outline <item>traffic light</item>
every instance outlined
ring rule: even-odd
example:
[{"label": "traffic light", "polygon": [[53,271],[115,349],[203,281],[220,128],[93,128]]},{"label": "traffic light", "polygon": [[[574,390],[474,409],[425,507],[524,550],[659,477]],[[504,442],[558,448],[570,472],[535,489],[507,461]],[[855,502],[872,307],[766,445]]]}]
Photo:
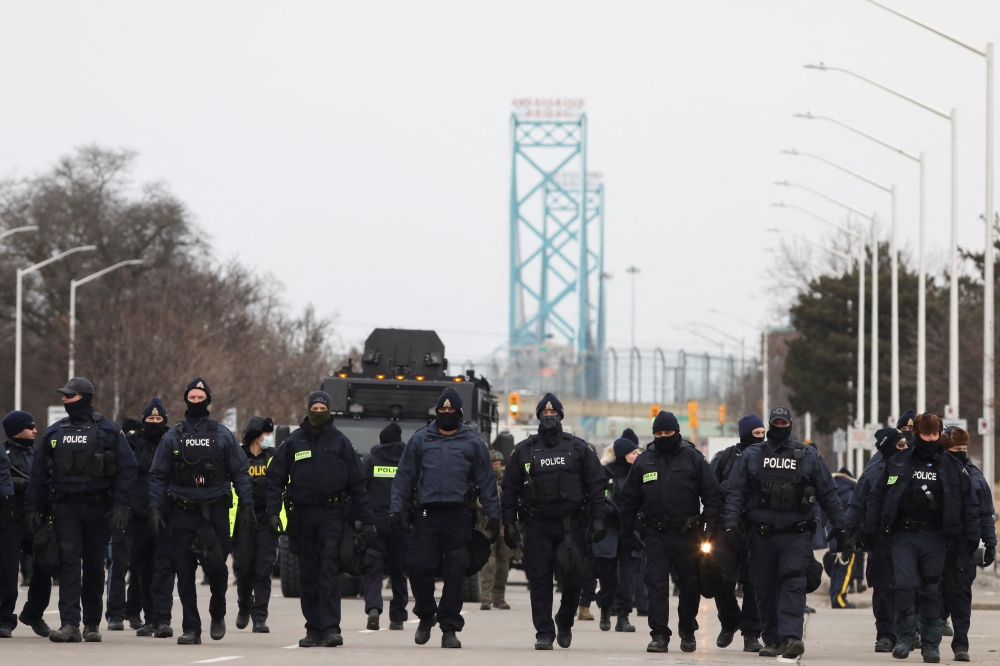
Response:
[{"label": "traffic light", "polygon": [[520,411],[520,395],[516,392],[511,392],[508,396],[508,403],[509,415],[513,418],[519,417]]},{"label": "traffic light", "polygon": [[692,430],[696,430],[699,424],[698,417],[698,411],[699,405],[698,401],[690,401],[687,403],[688,413],[688,418],[689,426]]},{"label": "traffic light", "polygon": [[660,412],[661,410],[659,405],[650,405],[650,418],[652,422]]},{"label": "traffic light", "polygon": [[727,413],[726,409],[726,405],[723,404],[719,406],[719,416],[718,418],[720,425],[724,425],[726,422],[726,417]]}]

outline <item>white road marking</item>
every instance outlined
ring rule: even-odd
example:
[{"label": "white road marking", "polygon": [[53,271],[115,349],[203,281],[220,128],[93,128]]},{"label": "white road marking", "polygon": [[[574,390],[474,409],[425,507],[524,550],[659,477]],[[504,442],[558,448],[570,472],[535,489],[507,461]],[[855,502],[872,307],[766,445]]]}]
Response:
[{"label": "white road marking", "polygon": [[293,649],[301,647],[297,644],[294,645],[286,646],[285,645],[283,649]]},{"label": "white road marking", "polygon": [[358,634],[359,633],[375,633],[379,630],[369,630],[365,629],[367,630],[359,630]]},{"label": "white road marking", "polygon": [[204,660],[192,662],[197,664],[200,663],[212,663],[233,660],[243,658],[240,656],[226,656]]}]

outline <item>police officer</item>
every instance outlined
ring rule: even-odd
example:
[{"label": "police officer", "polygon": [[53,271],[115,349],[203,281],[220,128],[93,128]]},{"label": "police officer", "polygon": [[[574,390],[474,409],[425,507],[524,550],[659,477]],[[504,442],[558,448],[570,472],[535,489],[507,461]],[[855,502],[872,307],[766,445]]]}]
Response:
[{"label": "police officer", "polygon": [[901,415],[896,424],[896,429],[902,432],[908,443],[912,442],[914,422],[917,413],[913,410],[908,410]]},{"label": "police officer", "polygon": [[136,636],[152,636],[154,632],[152,587],[156,555],[156,541],[149,528],[149,507],[150,487],[149,472],[158,446],[168,427],[166,421],[168,414],[165,405],[158,397],[154,397],[144,408],[141,421],[126,433],[126,438],[137,461],[138,475],[131,499],[133,518],[129,526],[130,577],[126,608],[126,614],[133,626],[137,624]]},{"label": "police officer", "polygon": [[652,429],[654,440],[634,462],[621,493],[621,531],[624,548],[634,549],[639,512],[643,516],[641,529],[646,561],[644,576],[648,591],[650,641],[646,652],[667,652],[671,631],[668,626],[670,601],[669,579],[672,573],[679,588],[678,625],[682,652],[692,652],[697,648],[694,635],[699,626],[696,619],[700,600],[698,585],[697,560],[705,524],[716,525],[721,507],[722,489],[704,457],[692,444],[681,437],[679,424],[673,413],[662,411],[654,418]]},{"label": "police officer", "polygon": [[831,537],[836,543],[838,552],[844,549],[844,513],[830,472],[813,447],[803,445],[791,437],[792,417],[787,407],[776,407],[769,416],[769,428],[764,442],[748,448],[737,462],[730,476],[725,499],[724,524],[730,544],[740,544],[748,539],[741,525],[745,515],[751,522],[748,549],[751,581],[755,589],[765,645],[759,655],[795,658],[804,653],[803,630],[806,595],[806,571],[813,559],[811,541],[816,525],[814,508],[817,500],[833,526]]},{"label": "police officer", "polygon": [[99,624],[102,613],[102,594],[105,558],[112,531],[122,534],[127,530],[130,511],[129,502],[137,473],[135,458],[118,426],[95,411],[92,405],[94,388],[90,380],[75,376],[60,391],[68,416],[49,427],[43,436],[38,455],[33,457],[25,507],[28,529],[34,531],[42,526],[42,513],[51,499],[54,510],[54,527],[59,546],[59,607],[61,628],[48,634],[52,642],[80,642],[81,602],[83,609],[83,641],[100,642]]},{"label": "police officer", "polygon": [[[979,519],[980,531],[979,536],[985,547],[982,566],[986,568],[992,565],[996,557],[997,536],[993,518],[994,508],[992,491],[983,474],[970,460],[967,453],[969,438],[968,432],[958,427],[950,427],[945,431],[948,437],[947,452],[964,464],[979,502]],[[954,632],[951,644],[956,661],[970,661],[968,634],[970,624],[973,582],[976,576],[976,565],[971,554],[962,559],[963,571],[954,592],[944,600],[945,614],[950,613],[953,620]]]},{"label": "police officer", "polygon": [[42,616],[50,600],[52,583],[51,572],[43,571],[36,566],[28,587],[27,599],[19,616],[15,618],[14,611],[18,590],[18,568],[21,555],[31,556],[32,550],[32,538],[25,524],[25,502],[37,430],[32,415],[24,411],[12,411],[4,417],[2,424],[6,438],[3,448],[8,456],[13,493],[12,521],[6,529],[0,529],[0,594],[0,638],[8,637],[18,622],[30,626],[37,635],[47,637],[51,631]]},{"label": "police officer", "polygon": [[[722,629],[716,641],[717,647],[724,648],[730,645],[737,630],[741,631],[745,652],[758,652],[764,647],[759,643],[761,628],[755,592],[749,577],[747,542],[740,542],[734,550],[726,540],[719,540],[714,547],[715,553],[723,568],[723,584],[715,596],[715,602]],[[724,492],[728,486],[729,475],[748,447],[764,442],[765,428],[762,420],[754,413],[742,417],[738,423],[739,442],[716,454],[712,459],[710,465]],[[736,596],[736,582],[742,583],[743,603],[741,608]],[[744,530],[748,526],[744,520]]]},{"label": "police officer", "polygon": [[301,590],[300,603],[306,622],[307,635],[298,642],[300,647],[333,647],[344,645],[340,627],[341,603],[339,572],[339,553],[344,530],[346,496],[350,497],[352,511],[364,525],[365,539],[370,543],[375,537],[372,512],[359,459],[350,441],[332,422],[330,395],[322,391],[314,391],[307,398],[307,415],[298,428],[285,439],[272,458],[267,471],[267,500],[268,526],[274,536],[282,530],[280,515],[283,497],[287,492],[288,530],[291,551],[299,558]]},{"label": "police officer", "polygon": [[[831,609],[849,609],[857,607],[847,599],[848,590],[854,575],[854,568],[857,563],[858,555],[854,548],[849,548],[842,553],[837,550],[838,545],[830,540],[828,556],[830,560],[830,587]],[[847,507],[857,483],[847,468],[843,468],[836,473],[832,475],[837,488],[837,493],[843,507]]]},{"label": "police officer", "polygon": [[865,543],[878,551],[877,533],[891,534],[897,640],[892,655],[897,658],[906,658],[914,646],[918,607],[922,655],[925,662],[936,663],[940,660],[939,647],[942,633],[942,578],[947,568],[953,570],[978,546],[980,531],[979,503],[971,483],[969,474],[962,462],[942,450],[940,444],[942,425],[940,417],[925,412],[914,419],[913,448],[897,453],[890,459],[869,496],[865,524]]},{"label": "police officer", "polygon": [[[392,487],[389,523],[395,535],[407,531],[415,498],[416,506],[412,514],[413,529],[408,556],[408,573],[415,601],[414,613],[420,620],[414,639],[419,646],[428,642],[432,626],[438,622],[442,631],[441,648],[461,648],[461,643],[456,635],[464,626],[461,610],[463,605],[462,586],[470,559],[471,532],[475,522],[474,497],[476,492],[489,517],[488,528],[493,544],[499,536],[500,512],[496,484],[488,449],[478,435],[463,423],[463,402],[459,393],[449,387],[438,397],[435,407],[436,419],[413,434],[404,449]],[[434,600],[435,572],[443,564],[443,585],[440,604]]]},{"label": "police officer", "polygon": [[22,528],[15,520],[15,489],[12,478],[12,466],[5,449],[0,451],[0,638],[11,638],[13,629],[17,626],[17,618],[14,612],[17,595],[17,584]]},{"label": "police officer", "polygon": [[253,500],[252,511],[256,514],[253,520],[243,519],[238,512],[252,509],[247,507],[231,511],[231,522],[234,526],[234,540],[233,563],[237,581],[238,609],[236,627],[241,630],[247,627],[252,618],[254,633],[268,633],[267,619],[273,569],[277,555],[278,537],[268,528],[266,511],[267,467],[274,453],[273,442],[274,424],[270,417],[253,416],[248,420],[242,438],[242,449],[248,460]]},{"label": "police officer", "polygon": [[390,532],[388,523],[390,511],[392,486],[405,445],[401,438],[402,431],[398,423],[392,422],[379,433],[379,444],[372,447],[370,454],[363,462],[367,489],[371,503],[377,536],[368,546],[365,556],[364,596],[368,630],[379,630],[379,617],[383,610],[382,588],[383,574],[387,570],[392,590],[389,612],[390,630],[402,630],[408,617],[406,608],[409,596],[406,574],[406,553],[409,543],[409,533],[395,534]]},{"label": "police officer", "polygon": [[[868,586],[872,588],[872,610],[875,618],[876,632],[875,652],[891,652],[896,644],[895,609],[892,588],[892,559],[891,536],[879,533],[875,538],[875,544],[869,555],[866,574]],[[851,535],[850,541],[856,545],[862,540],[867,509],[867,501],[873,487],[884,471],[887,461],[899,452],[907,449],[907,438],[898,428],[882,428],[875,433],[876,451],[861,475],[853,491],[846,510],[845,520],[847,533]]]},{"label": "police officer", "polygon": [[[211,618],[210,635],[213,640],[221,640],[225,634],[226,592],[228,585],[226,558],[230,551],[230,530],[228,510],[232,501],[231,490],[234,485],[241,505],[247,507],[241,518],[253,522],[252,498],[247,459],[232,433],[225,426],[210,418],[211,391],[207,382],[199,376],[189,383],[182,394],[186,405],[185,419],[168,430],[159,443],[149,472],[150,492],[149,527],[155,537],[166,531],[170,558],[175,568],[178,592],[183,610],[182,633],[177,642],[184,645],[200,644],[202,625],[198,608],[195,576],[199,561],[209,581],[211,594],[209,608]],[[163,595],[164,589],[154,583],[153,594],[154,614],[161,623],[170,617],[171,595]],[[162,624],[156,628],[156,635],[168,633]],[[169,504],[169,517],[165,516]]]},{"label": "police officer", "polygon": [[624,541],[620,537],[621,518],[620,513],[620,497],[622,488],[635,460],[641,452],[633,441],[623,437],[616,440],[606,451],[601,460],[607,476],[606,496],[607,500],[606,513],[607,537],[592,544],[596,567],[600,581],[600,590],[596,596],[600,613],[599,629],[608,632],[611,628],[611,614],[617,615],[615,632],[634,632],[635,628],[628,619],[634,605],[634,589],[638,558],[632,549],[624,547]]},{"label": "police officer", "polygon": [[[480,610],[502,609],[509,611],[510,607],[505,598],[505,594],[511,561],[516,557],[520,559],[520,553],[508,547],[503,539],[499,539],[491,545],[490,559],[480,572]],[[491,453],[492,465],[497,478],[498,492],[505,470],[503,455],[500,451],[494,450]],[[489,523],[489,517],[479,504],[478,513],[477,529],[485,533]]]}]

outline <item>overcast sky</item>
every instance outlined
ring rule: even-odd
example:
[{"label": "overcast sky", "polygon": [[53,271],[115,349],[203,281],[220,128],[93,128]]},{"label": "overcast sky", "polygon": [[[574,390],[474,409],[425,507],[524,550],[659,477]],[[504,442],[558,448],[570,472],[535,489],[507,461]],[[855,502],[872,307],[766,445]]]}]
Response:
[{"label": "overcast sky", "polygon": [[[981,249],[984,202],[985,60],[861,0],[645,2],[91,2],[7,2],[0,12],[0,175],[38,174],[75,146],[90,143],[139,151],[138,181],[164,181],[186,204],[221,256],[234,257],[277,276],[296,310],[311,302],[322,313],[339,315],[345,341],[362,340],[373,326],[436,328],[455,362],[486,357],[507,339],[510,100],[523,96],[582,96],[589,117],[589,168],[603,173],[607,192],[605,268],[608,272],[608,342],[626,346],[629,338],[629,284],[623,269],[633,263],[643,271],[637,278],[639,346],[702,349],[708,344],[673,327],[698,320],[749,337],[753,331],[707,311],[713,308],[761,323],[771,301],[766,273],[777,240],[766,228],[779,225],[822,240],[821,224],[770,206],[772,201],[792,201],[839,219],[840,211],[812,197],[772,186],[774,179],[795,179],[889,218],[888,196],[805,158],[779,155],[786,147],[815,152],[899,188],[899,230],[902,247],[917,247],[918,177],[914,163],[829,124],[791,118],[804,111],[837,117],[912,152],[927,151],[929,244],[934,267],[944,264],[949,236],[949,123],[842,74],[805,70],[810,61],[850,68],[959,117],[960,244]],[[884,0],[979,47],[1000,36],[1000,5],[983,0]]]}]

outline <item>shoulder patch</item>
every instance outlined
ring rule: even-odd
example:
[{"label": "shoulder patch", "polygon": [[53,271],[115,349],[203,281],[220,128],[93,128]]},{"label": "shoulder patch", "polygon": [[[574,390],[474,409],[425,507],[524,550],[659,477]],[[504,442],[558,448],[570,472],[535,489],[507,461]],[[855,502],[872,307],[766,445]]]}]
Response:
[{"label": "shoulder patch", "polygon": [[643,483],[646,483],[656,481],[658,478],[658,472],[649,472],[644,474],[642,479]]},{"label": "shoulder patch", "polygon": [[893,475],[888,477],[887,485],[891,485],[895,484],[899,477],[897,475]]}]

